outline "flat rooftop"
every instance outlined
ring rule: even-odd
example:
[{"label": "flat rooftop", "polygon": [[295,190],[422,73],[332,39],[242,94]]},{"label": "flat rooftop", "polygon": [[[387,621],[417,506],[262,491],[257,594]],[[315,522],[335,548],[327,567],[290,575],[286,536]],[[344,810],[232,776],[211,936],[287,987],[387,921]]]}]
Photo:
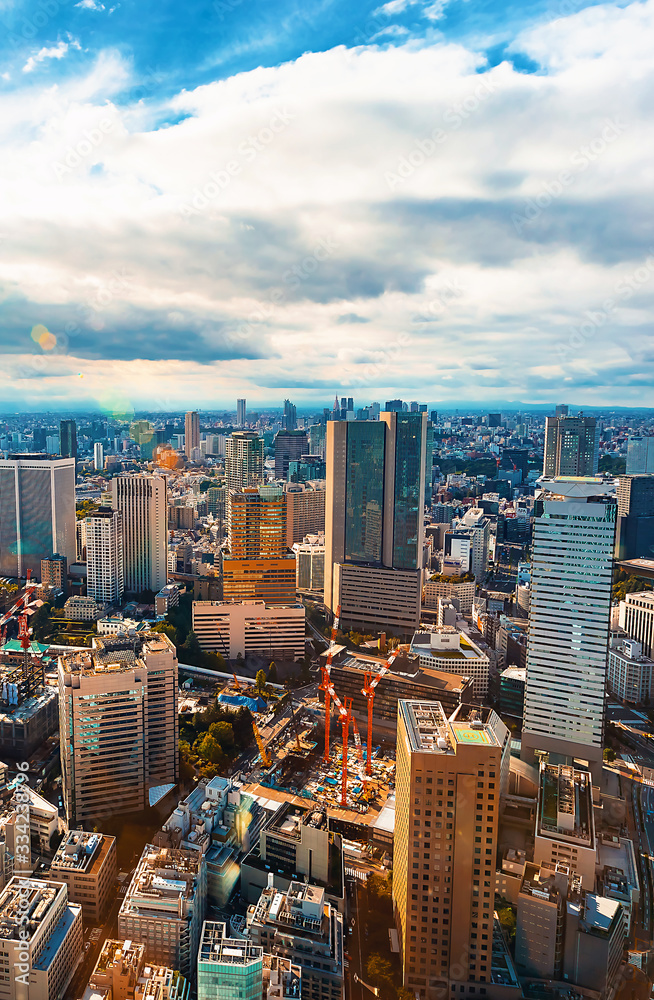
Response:
[{"label": "flat rooftop", "polygon": [[479,719],[469,718],[464,721],[449,720],[439,702],[427,702],[400,700],[398,704],[398,712],[402,717],[410,739],[412,750],[419,752],[431,752],[439,754],[455,754],[457,745],[483,745],[496,747],[500,745],[491,726]]},{"label": "flat rooftop", "polygon": [[261,963],[263,958],[263,948],[255,945],[244,939],[225,937],[226,927],[225,923],[214,921],[205,921],[203,926],[198,955],[198,961],[223,965],[240,966],[246,966],[255,963]]},{"label": "flat rooftop", "polygon": [[572,841],[594,849],[595,845],[592,797],[592,783],[590,773],[565,765],[548,764],[541,764],[540,776],[539,803],[536,832],[537,836]]},{"label": "flat rooftop", "polygon": [[88,875],[94,874],[99,869],[116,839],[97,833],[89,833],[73,830],[62,841],[55,855],[51,867],[53,871],[71,871]]},{"label": "flat rooftop", "polygon": [[102,674],[112,672],[131,670],[149,654],[174,652],[174,647],[165,634],[149,632],[135,636],[126,635],[94,637],[93,649],[77,651],[60,656],[59,663],[64,673],[82,673],[86,675]]},{"label": "flat rooftop", "polygon": [[21,929],[26,930],[29,938],[36,932],[55,904],[58,895],[65,890],[63,883],[35,879],[26,877],[14,876],[0,894],[0,940],[19,940]]}]

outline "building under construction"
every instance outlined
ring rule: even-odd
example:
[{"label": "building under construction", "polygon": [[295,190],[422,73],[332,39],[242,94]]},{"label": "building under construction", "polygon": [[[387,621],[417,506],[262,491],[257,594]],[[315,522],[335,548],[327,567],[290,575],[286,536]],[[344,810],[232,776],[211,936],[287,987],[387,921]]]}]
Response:
[{"label": "building under construction", "polygon": [[19,632],[18,639],[5,642],[0,646],[0,752],[5,756],[26,760],[56,729],[58,724],[58,701],[56,689],[45,686],[44,679],[47,646],[31,641],[27,626],[27,616],[23,615],[19,620]]}]

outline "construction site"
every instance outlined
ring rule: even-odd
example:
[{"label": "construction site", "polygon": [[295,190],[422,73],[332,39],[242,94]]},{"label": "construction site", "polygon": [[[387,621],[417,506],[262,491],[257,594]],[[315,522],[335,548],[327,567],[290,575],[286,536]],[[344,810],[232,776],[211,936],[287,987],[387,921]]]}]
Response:
[{"label": "construction site", "polygon": [[[383,752],[381,746],[375,746],[373,736],[373,710],[376,686],[390,667],[393,657],[378,671],[364,673],[362,692],[367,702],[368,718],[364,742],[352,709],[352,698],[339,696],[331,677],[331,652],[327,651],[326,664],[321,669],[320,689],[325,700],[308,708],[304,706],[297,711],[291,702],[291,718],[277,727],[253,723],[261,764],[257,778],[261,787],[281,790],[319,803],[331,811],[345,811],[364,814],[371,810],[378,813],[394,788],[395,766],[394,752]],[[331,650],[338,627],[338,617],[333,628]]]}]

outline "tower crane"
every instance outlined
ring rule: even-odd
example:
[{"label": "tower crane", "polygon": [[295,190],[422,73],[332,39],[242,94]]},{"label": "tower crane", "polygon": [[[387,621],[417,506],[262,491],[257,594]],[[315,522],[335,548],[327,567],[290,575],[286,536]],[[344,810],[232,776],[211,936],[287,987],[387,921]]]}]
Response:
[{"label": "tower crane", "polygon": [[365,672],[362,693],[367,698],[368,717],[366,775],[371,776],[372,772],[371,760],[372,750],[372,734],[373,706],[375,694],[375,689],[384,675],[390,671],[393,662],[397,655],[397,652],[393,652],[384,665],[377,674],[373,676],[371,672]]}]

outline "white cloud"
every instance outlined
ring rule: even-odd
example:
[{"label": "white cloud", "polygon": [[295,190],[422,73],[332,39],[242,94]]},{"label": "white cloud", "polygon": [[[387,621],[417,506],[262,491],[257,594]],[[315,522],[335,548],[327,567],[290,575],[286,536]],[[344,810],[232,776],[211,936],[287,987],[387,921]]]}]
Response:
[{"label": "white cloud", "polygon": [[[103,385],[116,383],[137,407],[163,399],[206,406],[240,394],[265,403],[292,389],[299,399],[328,399],[341,386],[364,400],[405,391],[429,399],[554,399],[565,383],[581,402],[647,402],[654,371],[649,335],[654,314],[654,266],[646,263],[641,207],[651,188],[650,150],[654,137],[651,101],[654,2],[621,8],[603,6],[524,35],[516,47],[547,66],[548,73],[525,75],[506,63],[489,69],[480,53],[446,42],[331,50],[184,91],[164,105],[155,86],[145,96],[135,89],[134,107],[120,108],[115,95],[138,83],[118,54],[106,52],[86,77],[70,77],[55,88],[0,96],[0,121],[6,131],[0,228],[6,236],[0,280],[5,290],[0,348],[8,352],[0,379],[1,398],[59,399],[72,392],[99,399]],[[72,323],[66,357],[48,359],[57,371],[33,372],[25,353],[36,321],[59,335]],[[571,332],[590,323],[591,336],[569,351]],[[349,314],[368,321],[344,324]],[[609,138],[607,119],[619,124]],[[154,121],[177,122],[156,130]]]},{"label": "white cloud", "polygon": [[62,60],[71,48],[79,50],[81,47],[78,41],[70,38],[68,42],[61,40],[55,46],[42,48],[34,55],[29,57],[23,68],[23,73],[28,73],[33,71],[37,65],[49,59]]},{"label": "white cloud", "polygon": [[75,6],[75,7],[94,11],[101,12],[106,9],[105,5],[97,0],[80,0]]}]

